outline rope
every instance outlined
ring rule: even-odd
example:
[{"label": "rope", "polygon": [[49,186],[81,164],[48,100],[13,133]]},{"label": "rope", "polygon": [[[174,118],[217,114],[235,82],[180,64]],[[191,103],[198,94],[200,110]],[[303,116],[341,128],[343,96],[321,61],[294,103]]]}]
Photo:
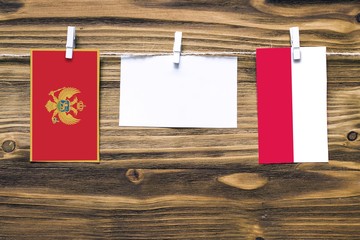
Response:
[{"label": "rope", "polygon": [[[184,56],[190,55],[197,56],[229,56],[254,55],[257,53],[254,51],[241,51],[237,52],[182,52],[181,55]],[[161,53],[157,52],[147,53],[139,53],[119,52],[104,52],[99,54],[102,57],[111,57],[132,56],[162,56],[171,55],[174,53]],[[360,56],[360,52],[327,52],[328,57],[329,56]],[[5,58],[25,58],[30,57],[30,54],[0,54],[0,57]]]}]

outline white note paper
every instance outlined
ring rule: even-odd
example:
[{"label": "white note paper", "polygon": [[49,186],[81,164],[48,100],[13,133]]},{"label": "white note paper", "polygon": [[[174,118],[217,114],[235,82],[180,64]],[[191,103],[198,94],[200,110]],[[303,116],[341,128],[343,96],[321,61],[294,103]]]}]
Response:
[{"label": "white note paper", "polygon": [[180,64],[174,64],[172,60],[173,56],[153,56],[151,57],[121,57],[121,64],[120,107],[119,126],[128,126],[162,127],[197,128],[237,128],[237,57],[181,56]]}]

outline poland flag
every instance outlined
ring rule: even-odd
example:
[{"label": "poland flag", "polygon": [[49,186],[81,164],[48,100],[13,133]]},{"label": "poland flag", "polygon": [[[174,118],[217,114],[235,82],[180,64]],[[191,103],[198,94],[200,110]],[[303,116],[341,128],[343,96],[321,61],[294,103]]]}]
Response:
[{"label": "poland flag", "polygon": [[275,48],[257,49],[256,54],[257,91],[258,109],[259,164],[286,163],[315,162],[328,162],[327,116],[327,81],[326,58],[326,47],[301,47],[301,60],[297,61],[292,59],[292,48]]}]

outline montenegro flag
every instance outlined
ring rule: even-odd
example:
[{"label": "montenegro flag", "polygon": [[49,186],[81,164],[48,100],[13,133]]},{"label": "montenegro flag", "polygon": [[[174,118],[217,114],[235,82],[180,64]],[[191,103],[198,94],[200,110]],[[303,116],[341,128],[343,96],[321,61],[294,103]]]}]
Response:
[{"label": "montenegro flag", "polygon": [[99,52],[92,50],[74,50],[72,59],[65,59],[65,51],[61,50],[31,50],[31,145],[30,162],[99,162]]}]

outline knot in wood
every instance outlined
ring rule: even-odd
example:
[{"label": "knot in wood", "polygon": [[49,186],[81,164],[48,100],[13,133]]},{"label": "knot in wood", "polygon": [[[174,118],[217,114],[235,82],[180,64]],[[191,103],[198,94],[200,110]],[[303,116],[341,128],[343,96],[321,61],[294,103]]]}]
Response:
[{"label": "knot in wood", "polygon": [[256,237],[255,240],[266,240],[264,238],[260,237]]},{"label": "knot in wood", "polygon": [[4,152],[9,153],[14,151],[16,147],[16,145],[15,141],[11,140],[5,140],[2,145],[2,148]]},{"label": "knot in wood", "polygon": [[359,12],[356,16],[356,20],[359,24],[360,22],[360,14]]},{"label": "knot in wood", "polygon": [[144,178],[144,175],[142,170],[140,169],[128,169],[125,175],[126,175],[127,179],[131,182],[135,184],[138,184],[142,182]]},{"label": "knot in wood", "polygon": [[354,131],[352,131],[348,133],[347,138],[349,141],[355,141],[357,139],[358,135],[358,133]]}]

